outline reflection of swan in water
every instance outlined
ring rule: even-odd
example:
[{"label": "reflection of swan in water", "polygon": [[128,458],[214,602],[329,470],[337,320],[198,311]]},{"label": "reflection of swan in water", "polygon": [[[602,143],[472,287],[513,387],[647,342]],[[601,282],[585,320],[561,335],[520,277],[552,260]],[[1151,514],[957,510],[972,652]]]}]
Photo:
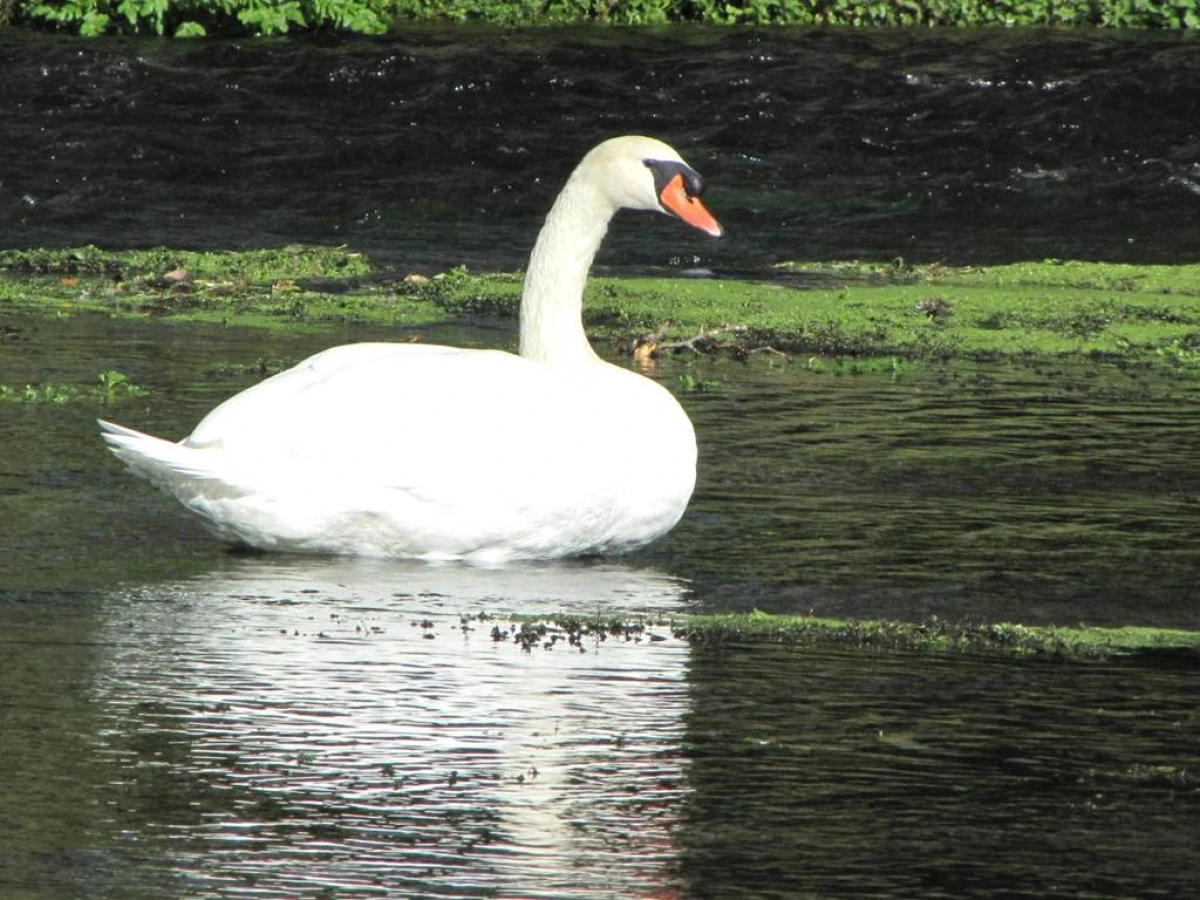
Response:
[{"label": "reflection of swan in water", "polygon": [[[361,896],[639,897],[669,885],[670,830],[679,807],[682,771],[678,747],[686,701],[686,647],[659,628],[654,641],[613,638],[526,652],[490,636],[493,620],[461,617],[508,612],[663,612],[681,609],[685,587],[672,577],[617,565],[529,565],[494,570],[353,560],[236,560],[227,571],[167,586],[130,589],[109,598],[102,641],[110,650],[97,679],[99,699],[112,723],[106,757],[123,761],[120,777],[138,792],[147,763],[168,767],[152,781],[156,793],[205,800],[205,812],[186,829],[138,836],[144,847],[161,838],[199,849],[175,870],[184,877],[248,884],[269,895],[308,896],[324,885]],[[165,746],[173,747],[168,760],[142,758]],[[166,820],[187,812],[163,809]]]},{"label": "reflection of swan in water", "polygon": [[184,584],[204,585],[204,591],[238,591],[251,586],[255,591],[324,593],[345,599],[376,600],[385,598],[406,605],[411,598],[423,612],[469,613],[482,611],[537,615],[561,611],[573,614],[603,612],[617,614],[668,613],[681,611],[687,594],[687,583],[673,576],[612,561],[571,561],[512,564],[490,568],[454,563],[435,565],[408,561],[349,558],[253,557],[237,559],[226,569]]}]

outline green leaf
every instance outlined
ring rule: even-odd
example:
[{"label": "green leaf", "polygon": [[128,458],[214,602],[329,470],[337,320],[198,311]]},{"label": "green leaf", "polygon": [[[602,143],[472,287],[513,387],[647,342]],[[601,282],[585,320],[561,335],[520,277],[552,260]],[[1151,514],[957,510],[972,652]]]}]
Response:
[{"label": "green leaf", "polygon": [[93,9],[85,13],[81,23],[79,32],[81,36],[90,37],[102,35],[106,33],[108,29],[110,21],[110,16],[97,10]]}]

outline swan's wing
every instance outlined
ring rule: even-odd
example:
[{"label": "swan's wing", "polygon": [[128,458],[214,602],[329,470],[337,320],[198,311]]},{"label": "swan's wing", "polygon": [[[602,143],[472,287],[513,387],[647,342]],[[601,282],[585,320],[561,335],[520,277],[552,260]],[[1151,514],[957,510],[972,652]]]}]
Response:
[{"label": "swan's wing", "polygon": [[[197,449],[265,449],[276,444],[291,444],[303,435],[313,438],[329,431],[320,424],[340,422],[369,413],[355,429],[367,429],[407,396],[419,396],[422,385],[419,380],[446,369],[446,360],[455,360],[451,367],[470,359],[472,352],[443,346],[373,343],[335,346],[230,397],[207,414],[183,443]],[[386,409],[370,408],[385,401],[389,404]]]},{"label": "swan's wing", "polygon": [[283,478],[316,478],[324,484],[358,484],[408,491],[421,496],[467,495],[487,486],[488,491],[538,475],[547,484],[566,479],[597,457],[601,409],[588,409],[578,390],[549,375],[543,367],[508,353],[416,345],[358,344],[328,350],[231,398],[207,415],[182,445],[220,458],[224,480],[262,485]]}]

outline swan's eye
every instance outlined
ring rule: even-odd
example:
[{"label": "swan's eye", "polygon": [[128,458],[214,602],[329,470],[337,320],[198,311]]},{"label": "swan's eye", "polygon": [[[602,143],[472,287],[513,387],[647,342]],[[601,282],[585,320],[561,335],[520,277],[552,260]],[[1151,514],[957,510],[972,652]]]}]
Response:
[{"label": "swan's eye", "polygon": [[651,171],[654,177],[656,193],[661,196],[666,186],[677,177],[681,178],[683,188],[688,198],[698,198],[704,193],[704,182],[700,175],[690,167],[682,162],[647,159],[643,162]]},{"label": "swan's eye", "polygon": [[704,189],[704,182],[696,171],[681,162],[644,159],[644,163],[653,175],[659,207],[662,211],[675,216],[714,237],[720,237],[724,231],[698,198]]}]

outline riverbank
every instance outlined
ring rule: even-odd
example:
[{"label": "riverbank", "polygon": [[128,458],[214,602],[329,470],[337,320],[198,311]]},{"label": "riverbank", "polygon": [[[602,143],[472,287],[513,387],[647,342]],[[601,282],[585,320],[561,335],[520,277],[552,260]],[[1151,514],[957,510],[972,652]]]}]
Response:
[{"label": "riverbank", "polygon": [[[866,360],[909,362],[961,360],[1092,361],[1157,369],[1188,377],[1200,375],[1200,265],[1145,266],[1053,261],[986,267],[911,266],[898,262],[789,262],[767,270],[724,277],[692,272],[689,277],[592,278],[588,288],[584,321],[596,344],[644,360],[671,353],[723,353],[738,358],[760,353],[789,358],[814,368]],[[422,327],[465,322],[514,323],[522,282],[521,273],[401,273],[378,268],[364,255],[341,248],[292,247],[248,252],[201,253],[166,249],[114,252],[87,247],[63,250],[0,252],[0,309],[57,316],[97,314],[289,329],[363,323],[395,327],[398,339],[419,339]]]}]

